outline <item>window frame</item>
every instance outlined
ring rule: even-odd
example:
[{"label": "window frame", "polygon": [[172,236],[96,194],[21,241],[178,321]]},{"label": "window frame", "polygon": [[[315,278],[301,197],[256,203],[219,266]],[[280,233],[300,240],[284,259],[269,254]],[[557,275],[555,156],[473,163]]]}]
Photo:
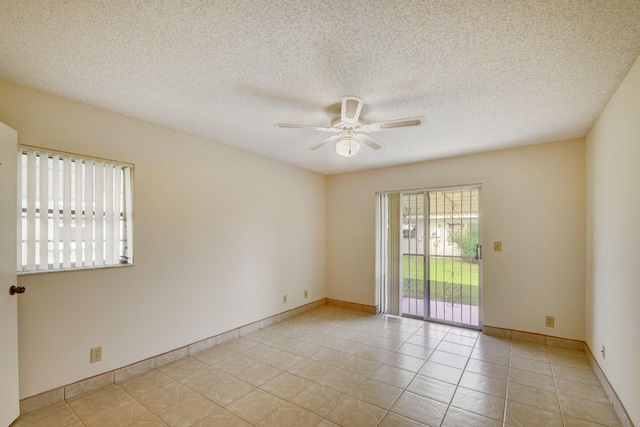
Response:
[{"label": "window frame", "polygon": [[[18,168],[18,180],[17,217],[18,225],[17,242],[18,248],[17,275],[25,275],[133,266],[134,201],[135,164],[131,163],[29,145],[19,144],[17,152]],[[43,190],[47,197],[47,221],[40,219],[40,198]],[[111,185],[111,208],[112,219],[108,220],[107,197],[108,177],[112,178]],[[34,172],[29,172],[29,165],[23,165],[23,157],[27,156],[27,163],[29,153],[35,153],[34,159],[38,158],[38,164],[33,160]],[[82,204],[81,231],[75,231],[78,223],[75,206],[78,201]],[[40,230],[47,232],[47,249],[40,250]],[[46,172],[40,172],[40,156],[46,156],[48,163]],[[97,210],[96,186],[103,196],[99,204],[102,208]],[[93,180],[99,170],[104,170],[97,186]],[[85,203],[92,203],[92,214],[87,217]],[[86,231],[91,232],[91,248],[87,248]],[[40,259],[46,251],[47,264],[40,263]],[[56,170],[58,174],[56,185],[52,177]],[[46,173],[46,185],[41,184],[41,178]],[[100,211],[103,219],[97,228]],[[112,248],[110,257],[106,253],[107,248]],[[70,171],[64,172],[64,165],[68,165]],[[81,182],[78,187],[75,182],[79,177]],[[116,182],[120,184],[120,190],[115,189]],[[53,205],[57,197],[58,209]],[[86,174],[88,164],[92,171]],[[122,175],[116,179],[116,170]],[[58,166],[52,166],[57,158]],[[83,165],[78,172],[77,164]],[[98,245],[102,246],[97,253],[96,249]],[[36,178],[32,184],[28,180]],[[109,175],[108,168],[113,168]],[[90,256],[91,262],[85,261]],[[35,194],[30,196],[29,190]],[[53,233],[57,227],[58,233]]]}]

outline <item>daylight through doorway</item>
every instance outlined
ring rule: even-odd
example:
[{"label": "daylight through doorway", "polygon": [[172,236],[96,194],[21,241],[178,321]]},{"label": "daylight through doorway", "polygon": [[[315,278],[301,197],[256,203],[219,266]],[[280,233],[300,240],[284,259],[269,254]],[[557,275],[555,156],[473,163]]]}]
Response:
[{"label": "daylight through doorway", "polygon": [[439,190],[426,190],[378,195],[378,266],[377,273],[380,308],[383,312],[421,318],[476,328],[481,328],[481,250],[479,201],[480,197],[480,186]]}]

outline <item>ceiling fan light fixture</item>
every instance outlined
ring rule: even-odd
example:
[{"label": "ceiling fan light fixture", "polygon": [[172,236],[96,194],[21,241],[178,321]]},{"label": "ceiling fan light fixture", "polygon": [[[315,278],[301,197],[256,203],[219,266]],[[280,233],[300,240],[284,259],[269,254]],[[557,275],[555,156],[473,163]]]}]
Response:
[{"label": "ceiling fan light fixture", "polygon": [[348,158],[353,156],[359,152],[360,144],[351,137],[347,136],[342,138],[336,143],[335,148],[337,154],[343,157]]}]

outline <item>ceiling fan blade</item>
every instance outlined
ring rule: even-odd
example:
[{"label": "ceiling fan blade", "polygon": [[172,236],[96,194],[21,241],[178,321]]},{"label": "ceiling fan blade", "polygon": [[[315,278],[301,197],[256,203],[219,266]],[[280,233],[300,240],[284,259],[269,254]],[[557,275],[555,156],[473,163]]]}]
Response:
[{"label": "ceiling fan blade", "polygon": [[323,140],[308,148],[308,150],[316,150],[331,142],[336,141],[342,137],[339,135],[333,135]]},{"label": "ceiling fan blade", "polygon": [[359,142],[364,144],[375,150],[382,148],[383,146],[382,144],[367,135],[361,134],[355,134],[355,139]]},{"label": "ceiling fan blade", "polygon": [[358,123],[363,104],[363,99],[357,97],[351,96],[345,96],[342,98],[341,115],[341,120],[343,123],[352,125]]},{"label": "ceiling fan blade", "polygon": [[425,122],[425,118],[421,116],[417,117],[407,118],[387,121],[363,125],[359,130],[366,132],[373,132],[405,127],[420,126]]},{"label": "ceiling fan blade", "polygon": [[331,127],[322,127],[314,126],[302,125],[294,124],[276,123],[274,126],[282,128],[292,128],[299,129],[312,130],[327,131],[334,132],[338,132],[341,130]]}]

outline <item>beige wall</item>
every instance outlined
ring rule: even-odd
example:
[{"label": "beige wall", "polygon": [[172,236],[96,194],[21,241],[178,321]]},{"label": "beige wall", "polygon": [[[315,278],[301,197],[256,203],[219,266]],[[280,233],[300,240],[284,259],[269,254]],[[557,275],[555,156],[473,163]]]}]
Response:
[{"label": "beige wall", "polygon": [[[20,393],[23,398],[144,359],[324,297],[325,293],[325,178],[320,175],[143,122],[0,81],[0,121],[18,130],[20,143],[135,163],[135,267],[21,276],[18,283],[28,288],[19,300]],[[103,346],[103,362],[89,365],[89,348]],[[302,298],[305,288],[309,290],[309,299]],[[283,295],[288,294],[288,304],[282,304]]]},{"label": "beige wall", "polygon": [[[636,424],[640,423],[640,248],[640,60],[639,58],[587,136],[587,256],[586,317],[586,341],[600,365],[625,405],[631,418]],[[606,346],[606,359],[602,358],[600,352],[602,344]]]},{"label": "beige wall", "polygon": [[[374,278],[375,252],[375,193],[384,191],[443,187],[482,183],[481,214],[484,249],[484,325],[539,333],[579,340],[584,339],[585,218],[584,140],[572,140],[389,168],[331,176],[327,177],[327,297],[366,304],[375,304]],[[555,315],[555,329],[544,327],[545,315]],[[492,241],[502,241],[502,252],[492,252]]]}]

